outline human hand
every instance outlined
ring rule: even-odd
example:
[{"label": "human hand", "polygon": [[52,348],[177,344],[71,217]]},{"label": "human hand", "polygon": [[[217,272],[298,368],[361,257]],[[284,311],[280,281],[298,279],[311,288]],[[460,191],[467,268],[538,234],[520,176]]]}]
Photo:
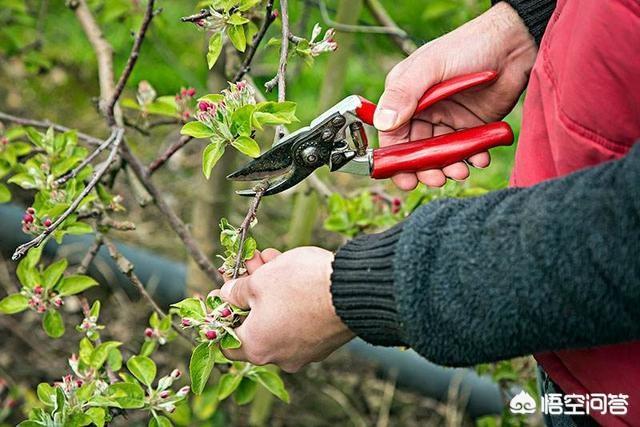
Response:
[{"label": "human hand", "polygon": [[242,308],[251,310],[244,322],[234,330],[242,343],[240,348],[222,350],[227,358],[234,360],[243,360],[259,365],[275,363],[288,372],[294,372],[310,362],[323,360],[336,349],[353,338],[353,334],[342,322],[335,312],[331,299],[330,284],[332,253],[318,247],[301,247],[282,253],[274,249],[267,249],[261,252],[257,251],[252,259],[246,262],[248,275],[225,283],[218,293],[225,301]]},{"label": "human hand", "polygon": [[[393,68],[387,75],[384,92],[380,99],[374,117],[374,124],[379,131],[380,145],[387,146],[430,137],[502,119],[512,109],[525,87],[537,53],[535,41],[514,9],[505,2],[500,2],[482,15],[451,32],[423,46]],[[492,84],[460,93],[438,103],[413,117],[418,101],[427,88],[445,80],[465,74],[489,70],[498,71],[499,78]],[[416,173],[402,173],[393,177],[393,181],[400,189],[409,190],[415,188],[419,181],[431,187],[444,186],[447,177],[458,180],[466,179],[470,171],[464,162],[458,162],[441,169],[426,170]],[[467,162],[477,167],[487,167],[490,161],[489,153],[485,152],[470,157]]]}]

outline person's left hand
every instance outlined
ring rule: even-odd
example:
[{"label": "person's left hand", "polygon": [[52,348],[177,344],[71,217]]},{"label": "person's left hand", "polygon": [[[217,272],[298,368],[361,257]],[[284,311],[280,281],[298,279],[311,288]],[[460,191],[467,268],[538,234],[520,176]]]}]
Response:
[{"label": "person's left hand", "polygon": [[331,299],[330,284],[332,253],[318,247],[301,247],[282,253],[274,249],[267,249],[261,252],[257,251],[252,259],[247,261],[248,276],[228,281],[219,292],[223,300],[240,307],[251,310],[244,322],[235,330],[242,343],[241,348],[222,350],[228,359],[247,361],[257,365],[273,363],[288,372],[294,372],[310,362],[323,360],[336,349],[353,338],[354,334],[345,326],[335,312]]}]

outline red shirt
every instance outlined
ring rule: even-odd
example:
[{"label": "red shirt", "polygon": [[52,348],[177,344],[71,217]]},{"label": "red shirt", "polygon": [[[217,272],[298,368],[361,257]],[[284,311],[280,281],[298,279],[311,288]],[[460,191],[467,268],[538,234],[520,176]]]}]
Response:
[{"label": "red shirt", "polygon": [[[512,178],[512,186],[527,186],[626,155],[635,139],[640,138],[640,2],[636,0],[559,0],[541,43],[539,54],[531,75],[526,97],[522,130],[520,136]],[[591,414],[597,421],[608,426],[640,425],[640,341],[603,347],[538,354],[534,356],[552,379],[566,394],[607,393],[629,395],[627,416]]]}]

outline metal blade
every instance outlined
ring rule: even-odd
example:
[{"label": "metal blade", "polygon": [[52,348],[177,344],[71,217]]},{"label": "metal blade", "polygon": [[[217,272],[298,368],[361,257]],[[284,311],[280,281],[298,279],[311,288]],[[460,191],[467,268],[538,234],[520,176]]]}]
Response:
[{"label": "metal blade", "polygon": [[[289,173],[277,181],[269,184],[269,186],[262,195],[265,196],[276,194],[288,189],[299,183],[311,174],[315,169],[294,168],[289,171]],[[250,188],[245,190],[239,190],[235,193],[242,196],[255,196],[256,192]]]},{"label": "metal blade", "polygon": [[254,159],[240,169],[228,175],[227,179],[239,181],[247,181],[258,180],[273,177],[285,173],[291,168],[293,161],[291,151],[294,140],[291,140],[273,147],[258,157]]}]

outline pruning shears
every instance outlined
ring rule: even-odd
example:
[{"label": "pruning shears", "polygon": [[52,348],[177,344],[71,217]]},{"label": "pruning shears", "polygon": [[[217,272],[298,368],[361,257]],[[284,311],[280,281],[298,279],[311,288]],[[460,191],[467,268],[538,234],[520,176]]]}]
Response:
[{"label": "pruning shears", "polygon": [[[356,95],[350,95],[315,119],[310,124],[284,137],[273,147],[238,170],[227,176],[230,180],[247,181],[266,180],[270,183],[262,195],[272,195],[288,189],[301,182],[318,168],[327,164],[330,170],[370,176],[375,179],[385,179],[402,172],[411,172],[444,167],[494,147],[511,145],[514,138],[510,126],[504,122],[495,122],[438,136],[375,149],[368,148],[367,136],[363,124],[372,125],[376,104]],[[493,70],[454,77],[429,88],[420,99],[415,114],[419,113],[438,102],[453,95],[476,86],[493,82],[499,76]],[[244,196],[253,196],[257,191],[248,189],[236,192]]]}]

